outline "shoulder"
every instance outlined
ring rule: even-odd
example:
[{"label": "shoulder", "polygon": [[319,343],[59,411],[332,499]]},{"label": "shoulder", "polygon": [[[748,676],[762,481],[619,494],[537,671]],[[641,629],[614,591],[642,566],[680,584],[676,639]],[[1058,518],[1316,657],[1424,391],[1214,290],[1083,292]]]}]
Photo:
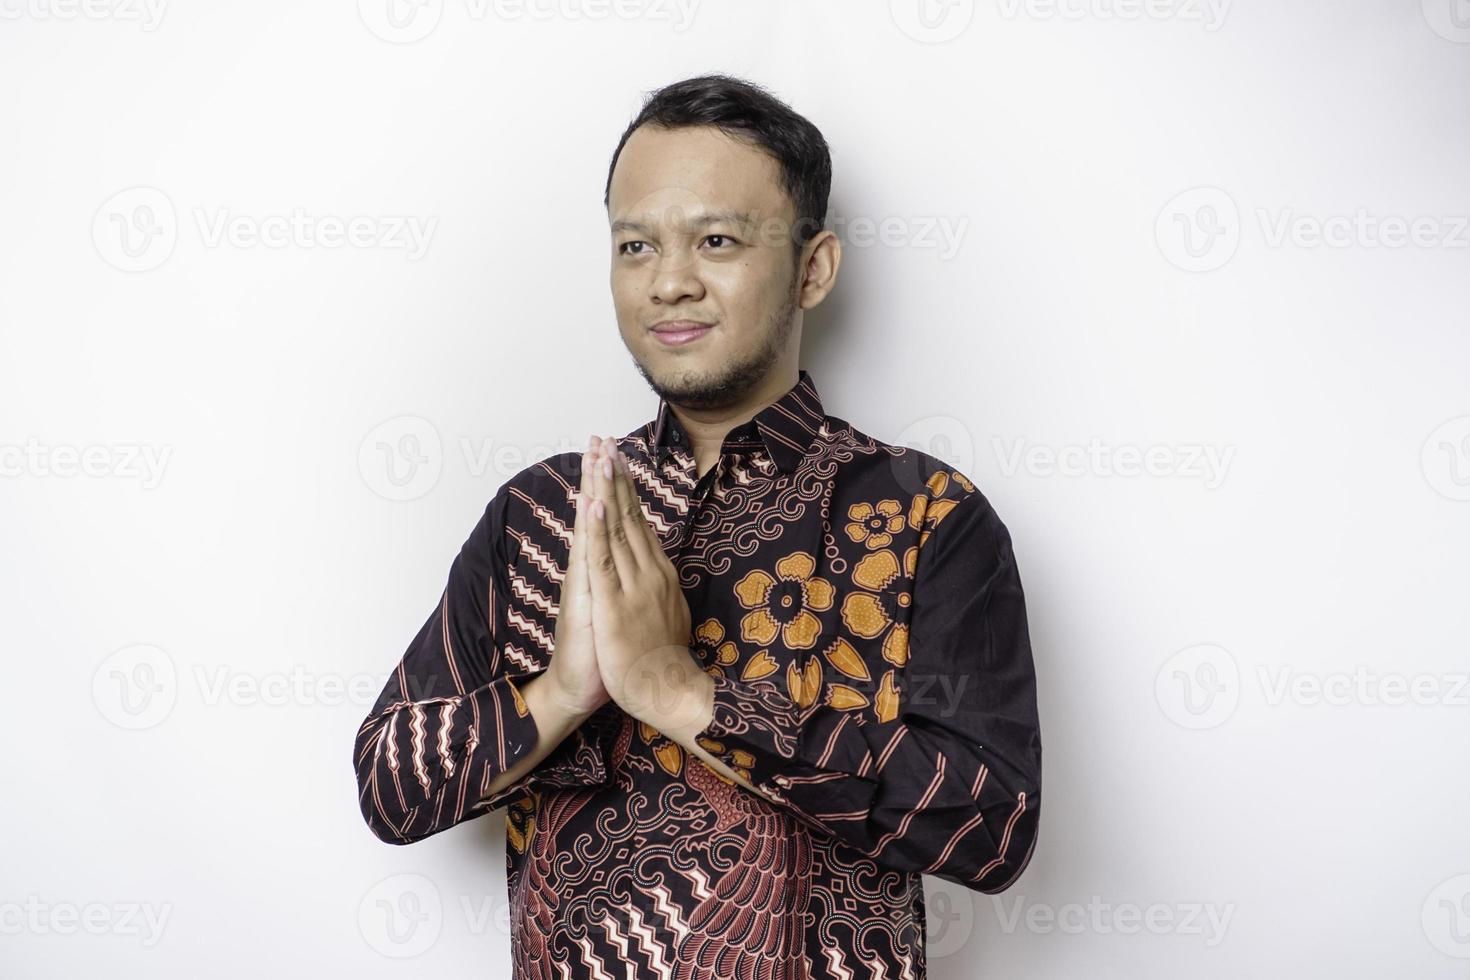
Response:
[{"label": "shoulder", "polygon": [[494,492],[486,506],[485,521],[491,534],[498,533],[508,556],[513,559],[529,537],[539,541],[562,538],[568,541],[575,508],[574,501],[581,479],[581,452],[563,452],[533,462],[513,474]]},{"label": "shoulder", "polygon": [[841,419],[829,416],[826,425],[827,454],[839,462],[834,479],[834,507],[844,516],[855,510],[866,513],[869,507],[885,513],[894,511],[895,503],[911,527],[930,532],[958,508],[990,512],[990,503],[968,472],[933,453],[911,446],[897,445],[878,439]]},{"label": "shoulder", "polygon": [[902,554],[902,566],[910,576],[938,581],[932,573],[943,567],[959,582],[989,581],[1005,568],[1014,573],[1015,560],[1010,531],[970,473],[935,454],[914,447],[890,444],[855,429],[840,420],[831,420],[832,454],[840,461],[852,454],[851,462],[840,462],[835,476],[830,520],[840,543],[855,542],[859,564],[876,548]]}]

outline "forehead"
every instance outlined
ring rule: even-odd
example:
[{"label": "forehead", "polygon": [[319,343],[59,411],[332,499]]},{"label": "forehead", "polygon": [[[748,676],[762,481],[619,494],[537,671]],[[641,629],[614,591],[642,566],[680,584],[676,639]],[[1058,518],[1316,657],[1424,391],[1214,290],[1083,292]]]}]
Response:
[{"label": "forehead", "polygon": [[667,223],[669,214],[683,213],[687,215],[726,210],[749,213],[761,219],[778,217],[794,220],[794,206],[782,187],[780,166],[774,158],[758,146],[732,138],[714,127],[703,126],[672,129],[643,125],[630,136],[618,158],[609,189],[609,220],[626,220],[657,224]]}]

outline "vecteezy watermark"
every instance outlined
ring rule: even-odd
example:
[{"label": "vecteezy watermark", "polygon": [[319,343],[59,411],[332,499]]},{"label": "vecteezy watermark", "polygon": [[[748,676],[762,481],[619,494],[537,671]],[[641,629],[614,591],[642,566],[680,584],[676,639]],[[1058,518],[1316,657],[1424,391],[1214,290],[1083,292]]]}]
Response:
[{"label": "vecteezy watermark", "polygon": [[1426,937],[1434,948],[1448,956],[1463,959],[1470,959],[1470,874],[1460,874],[1441,882],[1426,897],[1421,910],[1421,924]]},{"label": "vecteezy watermark", "polygon": [[[1325,215],[1302,213],[1293,207],[1257,208],[1253,212],[1261,240],[1267,248],[1392,250],[1404,248],[1456,250],[1470,249],[1470,215],[1412,215],[1380,214],[1361,207],[1349,212]],[[1243,238],[1243,224],[1235,198],[1218,187],[1196,187],[1176,195],[1161,210],[1155,222],[1155,240],[1162,255],[1174,266],[1192,273],[1219,270],[1235,256]]]},{"label": "vecteezy watermark", "polygon": [[932,415],[919,418],[905,426],[894,439],[892,444],[916,451],[895,456],[890,465],[892,473],[903,490],[911,495],[925,491],[927,481],[932,475],[932,467],[924,462],[920,454],[932,457],[951,470],[964,474],[972,473],[976,455],[972,428],[961,419],[946,415]]},{"label": "vecteezy watermark", "polygon": [[363,481],[371,491],[387,500],[406,501],[417,499],[429,493],[437,484],[443,468],[443,443],[437,428],[429,420],[416,416],[400,416],[383,421],[367,433],[359,445],[358,464]]},{"label": "vecteezy watermark", "polygon": [[1182,727],[1190,729],[1208,729],[1222,724],[1233,715],[1240,701],[1240,675],[1238,665],[1230,652],[1217,644],[1206,643],[1188,647],[1173,654],[1158,670],[1155,680],[1156,700],[1166,717]]},{"label": "vecteezy watermark", "polygon": [[883,217],[831,215],[826,226],[847,246],[858,248],[869,248],[877,245],[885,247],[935,251],[940,261],[948,261],[958,254],[970,223],[968,217],[953,218],[945,215],[929,216],[908,216],[892,215]]},{"label": "vecteezy watermark", "polygon": [[1288,665],[1277,666],[1259,665],[1256,674],[1266,705],[1275,706],[1289,703],[1301,706],[1431,706],[1470,707],[1470,673],[1422,673],[1380,672],[1363,665],[1357,665],[1351,671],[1317,672],[1301,672]]},{"label": "vecteezy watermark", "polygon": [[976,10],[975,0],[889,0],[890,15],[895,25],[907,36],[922,43],[937,44],[952,40],[965,32],[973,21]]},{"label": "vecteezy watermark", "polygon": [[464,928],[470,935],[479,936],[493,931],[501,935],[511,935],[510,904],[483,894],[455,896],[447,903],[435,882],[421,874],[403,873],[386,877],[371,887],[360,901],[358,913],[359,931],[368,946],[384,956],[397,959],[415,957],[431,949],[443,934],[445,927],[455,921],[451,908],[459,913]]},{"label": "vecteezy watermark", "polygon": [[46,444],[30,436],[23,445],[0,443],[0,478],[54,478],[67,479],[80,476],[97,479],[138,480],[142,489],[151,490],[159,486],[173,450],[173,446],[123,443],[78,445],[72,444]]},{"label": "vecteezy watermark", "polygon": [[161,265],[171,256],[177,242],[178,226],[176,213],[170,198],[159,189],[146,186],[135,186],[118,192],[102,204],[94,214],[92,229],[93,244],[100,256],[113,267],[126,272],[148,271]]},{"label": "vecteezy watermark", "polygon": [[366,434],[358,446],[358,468],[365,485],[378,496],[391,501],[411,501],[425,496],[435,488],[444,469],[446,456],[459,458],[469,476],[477,479],[492,475],[503,480],[540,461],[564,454],[579,456],[586,448],[586,439],[576,442],[564,437],[555,444],[523,444],[498,441],[490,437],[456,436],[449,453],[437,427],[424,417],[405,415],[385,420]]},{"label": "vecteezy watermark", "polygon": [[1198,936],[1206,947],[1215,947],[1222,943],[1235,912],[1235,905],[1200,902],[1155,903],[1106,902],[1098,895],[1092,895],[1086,903],[1075,902],[1056,905],[1029,901],[1022,895],[1007,896],[995,895],[991,898],[1002,931],[1008,934],[1023,931],[1033,934],[1110,934],[1133,935],[1144,933],[1157,936]]},{"label": "vecteezy watermark", "polygon": [[1158,247],[1166,259],[1179,268],[1193,272],[1213,271],[1224,266],[1234,255],[1240,243],[1241,233],[1239,210],[1233,198],[1225,191],[1216,187],[1199,187],[1182,192],[1166,203],[1156,218],[1155,237]]},{"label": "vecteezy watermark", "polygon": [[[1256,686],[1252,696],[1265,707],[1289,705],[1307,708],[1326,707],[1470,707],[1470,673],[1424,672],[1379,671],[1362,663],[1340,671],[1301,671],[1291,665],[1258,664],[1253,674]],[[1245,694],[1241,669],[1233,654],[1217,644],[1207,643],[1189,647],[1172,654],[1159,669],[1155,678],[1156,701],[1167,718],[1181,727],[1198,730],[1218,727],[1232,717]]]},{"label": "vecteezy watermark", "polygon": [[432,33],[442,19],[444,0],[358,0],[359,17],[368,30],[380,39],[393,43],[405,44],[418,41]]},{"label": "vecteezy watermark", "polygon": [[358,912],[359,931],[369,946],[382,955],[393,958],[411,958],[428,951],[438,940],[443,927],[443,903],[438,889],[432,880],[420,874],[397,874],[379,881],[361,899]]},{"label": "vecteezy watermark", "polygon": [[[200,244],[207,249],[341,249],[402,251],[410,262],[425,257],[437,228],[439,217],[402,214],[317,214],[299,206],[283,212],[264,214],[243,213],[224,207],[193,207],[189,213]],[[175,206],[167,194],[155,187],[139,186],[122,190],[105,201],[93,215],[92,236],[96,251],[110,265],[124,272],[142,272],[158,268],[172,256],[181,233]]]},{"label": "vecteezy watermark", "polygon": [[1361,207],[1352,213],[1322,216],[1300,213],[1287,206],[1273,211],[1259,207],[1255,212],[1266,243],[1270,248],[1277,249],[1290,245],[1299,248],[1334,248],[1395,249],[1409,247],[1424,249],[1442,248],[1454,250],[1470,248],[1470,215],[1446,216],[1420,215],[1412,217],[1374,214]]},{"label": "vecteezy watermark", "polygon": [[164,650],[149,644],[139,644],[117,650],[102,661],[94,672],[92,683],[93,702],[104,718],[121,728],[135,730],[150,728],[165,720],[172,711],[178,696],[177,672],[171,657]]},{"label": "vecteezy watermark", "polygon": [[139,940],[146,949],[158,945],[173,908],[172,903],[155,904],[132,902],[47,902],[32,894],[24,902],[0,901],[0,935],[71,936],[81,933],[97,936],[120,936]]},{"label": "vecteezy watermark", "polygon": [[288,214],[253,215],[233,212],[226,208],[192,210],[203,245],[211,249],[226,246],[239,249],[264,248],[335,249],[339,248],[401,250],[409,261],[417,261],[425,256],[438,223],[438,217],[399,214],[342,216],[312,214],[297,206]]},{"label": "vecteezy watermark", "polygon": [[[191,674],[203,704],[210,707],[229,705],[238,707],[267,706],[333,707],[343,705],[371,707],[393,673],[360,672],[351,674],[321,673],[297,664],[286,670],[254,673],[237,671],[227,665],[194,665]],[[432,689],[432,675],[427,679],[409,678],[410,688]]]},{"label": "vecteezy watermark", "polygon": [[925,892],[926,954],[931,963],[959,953],[968,943],[974,931],[976,915],[975,904],[975,892],[942,878],[925,875],[921,881]]},{"label": "vecteezy watermark", "polygon": [[1470,415],[1450,419],[1440,425],[1428,436],[1421,450],[1421,469],[1430,487],[1443,496],[1454,501],[1470,501]]},{"label": "vecteezy watermark", "polygon": [[[511,935],[511,908],[507,902],[481,893],[444,896],[434,881],[421,874],[405,873],[388,876],[369,888],[358,905],[358,928],[366,944],[381,955],[396,959],[414,958],[430,950],[449,927],[459,929],[472,936],[481,936],[493,931],[503,935]],[[651,928],[642,911],[634,902],[618,902],[599,894],[567,898],[557,909],[558,922],[569,925],[579,933],[591,930],[627,936]]]},{"label": "vecteezy watermark", "polygon": [[[195,664],[181,676],[171,656],[156,645],[140,644],[120,649],[103,660],[94,673],[92,684],[93,703],[103,718],[124,729],[143,730],[163,723],[183,698],[208,708],[299,707],[316,708],[349,705],[359,708],[371,708],[394,675],[394,671],[344,673],[320,671],[299,663],[282,670],[243,671],[227,664]],[[432,675],[408,678],[409,696],[418,699],[430,697],[438,690],[439,677]]]},{"label": "vecteezy watermark", "polygon": [[992,438],[992,444],[1002,475],[1012,477],[1022,472],[1035,477],[1105,477],[1179,479],[1199,480],[1206,489],[1216,489],[1224,482],[1237,447],[1202,444],[1109,445],[1094,437],[1086,443],[1056,446],[1028,443],[1022,438],[1013,439],[1008,447],[1001,438]]},{"label": "vecteezy watermark", "polygon": [[[500,22],[531,21],[603,21],[611,19],[669,24],[675,33],[683,33],[691,27],[701,0],[462,0],[463,13],[470,21],[481,22],[491,18]],[[422,40],[434,32],[444,17],[445,0],[357,0],[360,20],[374,36],[390,43],[405,44]]]},{"label": "vecteezy watermark", "polygon": [[[681,236],[692,245],[713,234],[749,245],[758,244],[775,248],[803,242],[820,230],[832,231],[847,246],[854,248],[886,247],[933,251],[945,262],[958,254],[970,225],[968,216],[930,215],[850,215],[830,212],[818,220],[809,217],[792,220],[784,215],[750,211],[737,214],[710,210],[701,199],[682,188],[661,188],[645,196],[613,223],[614,242],[620,254],[629,259],[652,254],[638,235],[646,235],[651,227],[666,230],[670,237]],[[687,258],[675,255],[681,267],[695,258],[692,247]],[[664,248],[661,258],[666,263],[677,246]],[[626,250],[635,242],[641,246],[637,254]]]},{"label": "vecteezy watermark", "polygon": [[1224,25],[1233,0],[996,0],[1001,17],[1008,20],[1023,18],[1042,20],[1081,21],[1085,20],[1106,21],[1170,21],[1201,24],[1206,32],[1214,33]]},{"label": "vecteezy watermark", "polygon": [[1429,26],[1436,34],[1445,39],[1457,43],[1470,44],[1470,0],[1422,0],[1422,9],[1424,17]]},{"label": "vecteezy watermark", "polygon": [[152,32],[161,24],[168,0],[0,0],[0,20],[71,21],[79,19],[93,21],[113,21],[138,25],[144,32]]}]

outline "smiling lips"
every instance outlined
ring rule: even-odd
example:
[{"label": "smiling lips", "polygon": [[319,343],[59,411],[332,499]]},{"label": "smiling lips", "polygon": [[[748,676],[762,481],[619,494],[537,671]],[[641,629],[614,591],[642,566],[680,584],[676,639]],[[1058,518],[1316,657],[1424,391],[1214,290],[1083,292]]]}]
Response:
[{"label": "smiling lips", "polygon": [[659,341],[666,346],[680,346],[701,338],[711,330],[713,325],[693,320],[673,320],[662,322],[651,328]]}]

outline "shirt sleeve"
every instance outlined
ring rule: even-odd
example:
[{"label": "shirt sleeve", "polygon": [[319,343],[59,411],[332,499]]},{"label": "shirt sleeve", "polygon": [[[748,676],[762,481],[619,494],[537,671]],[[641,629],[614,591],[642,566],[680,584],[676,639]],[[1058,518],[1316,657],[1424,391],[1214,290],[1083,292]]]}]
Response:
[{"label": "shirt sleeve", "polygon": [[978,489],[958,502],[921,548],[916,562],[908,658],[898,675],[899,711],[890,723],[817,700],[804,710],[770,680],[742,681],[716,674],[713,721],[696,737],[704,747],[801,820],[839,838],[884,867],[930,874],[983,893],[997,893],[1012,884],[1028,863],[1037,835],[1040,798],[1041,749],[1034,669],[1021,584],[1007,529]]},{"label": "shirt sleeve", "polygon": [[506,510],[510,496],[508,482],[494,497],[451,564],[442,597],[409,646],[359,730],[355,742],[355,766],[362,814],[371,830],[385,842],[406,845],[507,803],[527,798],[540,788],[597,785],[610,779],[606,763],[611,717],[605,706],[524,777],[489,796],[486,791],[491,782],[536,747],[537,725],[518,688],[549,666],[549,655],[531,669],[516,665],[504,653],[511,554],[507,549]]}]

